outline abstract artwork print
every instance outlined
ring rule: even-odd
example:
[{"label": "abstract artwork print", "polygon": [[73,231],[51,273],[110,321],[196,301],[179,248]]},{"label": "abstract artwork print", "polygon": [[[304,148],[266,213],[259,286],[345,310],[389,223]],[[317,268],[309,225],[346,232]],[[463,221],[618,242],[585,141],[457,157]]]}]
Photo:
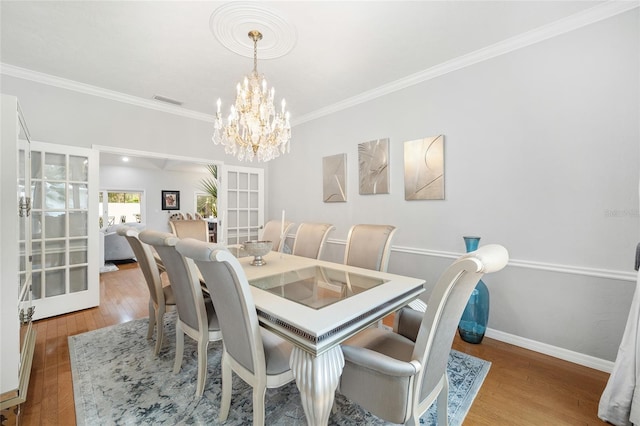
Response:
[{"label": "abstract artwork print", "polygon": [[405,200],[444,200],[444,135],[438,135],[438,136],[405,142],[404,147],[404,174]]},{"label": "abstract artwork print", "polygon": [[323,202],[346,202],[346,154],[338,154],[323,158]]}]

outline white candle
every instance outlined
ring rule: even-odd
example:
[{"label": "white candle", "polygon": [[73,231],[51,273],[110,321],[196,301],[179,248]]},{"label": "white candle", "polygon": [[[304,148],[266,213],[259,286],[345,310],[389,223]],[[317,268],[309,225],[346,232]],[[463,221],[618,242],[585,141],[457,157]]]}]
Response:
[{"label": "white candle", "polygon": [[285,218],[285,211],[283,208],[282,212],[281,229],[281,238],[284,234],[284,230]]}]

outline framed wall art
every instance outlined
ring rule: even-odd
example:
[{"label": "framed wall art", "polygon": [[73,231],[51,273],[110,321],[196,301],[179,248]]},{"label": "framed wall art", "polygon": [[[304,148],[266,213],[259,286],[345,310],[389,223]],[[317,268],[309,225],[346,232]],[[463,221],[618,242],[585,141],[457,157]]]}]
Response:
[{"label": "framed wall art", "polygon": [[375,194],[389,194],[389,139],[385,138],[367,142],[361,143],[358,146],[359,182],[359,193],[362,195]]},{"label": "framed wall art", "polygon": [[180,210],[180,191],[162,190],[162,210]]},{"label": "framed wall art", "polygon": [[444,135],[439,135],[418,140],[410,141],[404,143],[404,174],[405,200],[444,200]]},{"label": "framed wall art", "polygon": [[328,203],[331,202],[346,202],[346,154],[338,154],[333,156],[323,157],[323,201]]}]

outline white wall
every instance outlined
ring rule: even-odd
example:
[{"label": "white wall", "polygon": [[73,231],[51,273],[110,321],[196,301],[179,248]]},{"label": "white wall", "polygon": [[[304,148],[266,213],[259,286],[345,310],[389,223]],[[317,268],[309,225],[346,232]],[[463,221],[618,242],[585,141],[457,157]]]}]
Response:
[{"label": "white wall", "polygon": [[[432,285],[454,254],[464,252],[462,235],[481,235],[481,243],[501,243],[508,248],[513,262],[505,271],[485,277],[492,296],[490,327],[495,330],[605,360],[614,360],[633,293],[633,254],[639,238],[638,204],[639,116],[639,50],[638,9],[627,13],[451,73],[337,113],[295,127],[290,155],[274,161],[269,169],[271,217],[276,217],[283,207],[291,221],[327,221],[337,225],[325,257],[341,262],[348,227],[356,223],[388,223],[398,226],[389,271],[424,277]],[[403,142],[444,133],[445,137],[445,201],[405,201],[403,182]],[[391,194],[358,196],[357,143],[390,137]],[[347,152],[347,203],[322,203],[322,157]]]},{"label": "white wall", "polygon": [[[244,165],[224,153],[224,146],[214,145],[211,139],[213,132],[213,123],[142,107],[80,92],[0,74],[2,93],[17,96],[27,119],[33,140],[84,147],[103,146],[148,152],[168,154],[183,157],[198,158],[205,162],[219,160],[229,164]],[[265,164],[255,162],[251,166],[261,168]],[[215,107],[212,101],[212,114]]]}]

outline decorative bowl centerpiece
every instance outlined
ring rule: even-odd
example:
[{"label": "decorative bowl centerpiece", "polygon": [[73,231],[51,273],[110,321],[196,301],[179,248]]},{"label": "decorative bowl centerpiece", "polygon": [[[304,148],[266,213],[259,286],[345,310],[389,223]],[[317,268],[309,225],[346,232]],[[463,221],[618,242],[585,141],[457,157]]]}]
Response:
[{"label": "decorative bowl centerpiece", "polygon": [[262,257],[271,251],[273,245],[273,241],[247,241],[242,245],[247,254],[254,257],[253,262],[252,260],[251,265],[256,266],[262,266],[266,264]]}]

